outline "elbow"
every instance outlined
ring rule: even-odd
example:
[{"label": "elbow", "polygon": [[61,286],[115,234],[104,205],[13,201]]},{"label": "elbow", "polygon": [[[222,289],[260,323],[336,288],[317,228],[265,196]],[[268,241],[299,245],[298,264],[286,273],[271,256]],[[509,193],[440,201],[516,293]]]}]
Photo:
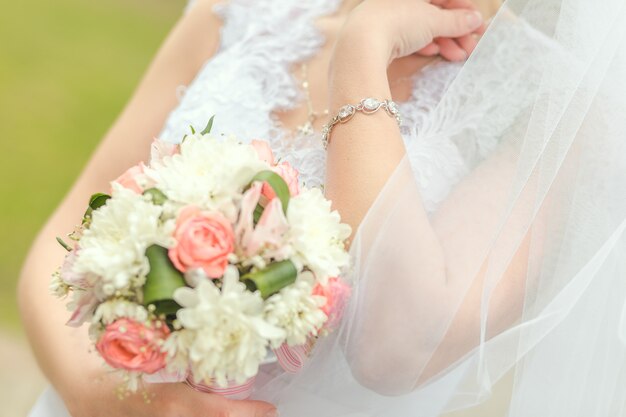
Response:
[{"label": "elbow", "polygon": [[406,394],[414,390],[419,383],[421,371],[427,362],[427,358],[416,350],[411,349],[408,344],[399,342],[391,346],[385,343],[381,346],[369,349],[360,349],[350,357],[350,366],[353,376],[359,384],[383,396],[397,396]]},{"label": "elbow", "polygon": [[15,295],[19,312],[23,323],[26,324],[30,309],[31,304],[28,299],[32,300],[31,273],[32,268],[29,255],[24,262],[18,277]]},{"label": "elbow", "polygon": [[41,275],[42,265],[46,265],[46,260],[38,259],[35,255],[38,246],[36,241],[31,248],[21,267],[18,277],[15,295],[20,316],[24,327],[28,330],[29,326],[38,310],[41,310],[40,306],[42,297],[48,297],[48,286],[37,275]]}]

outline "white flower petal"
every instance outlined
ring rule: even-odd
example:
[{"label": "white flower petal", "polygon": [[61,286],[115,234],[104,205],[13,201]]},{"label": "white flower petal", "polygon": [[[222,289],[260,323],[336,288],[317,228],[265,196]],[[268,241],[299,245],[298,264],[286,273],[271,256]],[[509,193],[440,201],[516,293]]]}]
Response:
[{"label": "white flower petal", "polygon": [[269,323],[286,331],[286,342],[291,346],[297,346],[305,343],[309,337],[317,334],[318,330],[322,328],[327,319],[321,308],[325,301],[324,297],[312,296],[313,283],[314,282],[301,276],[294,284],[284,288],[278,293],[273,295],[266,301],[265,310],[265,318]]},{"label": "white flower petal", "polygon": [[[257,373],[259,364],[264,360],[268,345],[281,344],[285,337],[285,331],[266,322],[263,318],[263,300],[258,293],[249,292],[243,283],[239,282],[236,268],[230,266],[226,271],[221,292],[210,279],[201,281],[195,289],[177,290],[176,299],[183,308],[177,313],[177,317],[183,328],[172,335],[165,344],[172,361],[179,363],[189,362],[195,379],[209,381],[213,378],[220,384],[225,385],[229,379],[242,382]],[[190,296],[191,291],[196,296]]]},{"label": "white flower petal", "polygon": [[287,218],[290,225],[289,242],[295,252],[291,258],[299,268],[308,267],[313,271],[317,279],[323,282],[329,277],[340,275],[340,270],[349,264],[349,256],[345,248],[345,240],[350,236],[351,230],[348,225],[341,223],[339,214],[335,211],[331,211],[331,202],[325,199],[322,193],[318,188],[304,190],[297,196],[291,199],[288,207]]},{"label": "white flower petal", "polygon": [[139,284],[149,270],[149,265],[145,254],[146,248],[153,244],[167,246],[170,242],[174,225],[170,222],[162,222],[160,218],[162,211],[161,207],[151,203],[142,196],[113,182],[113,194],[106,204],[93,212],[89,228],[85,230],[80,240],[76,258],[72,266],[72,273],[101,277],[100,287],[110,289],[105,291],[109,296],[116,290],[127,289]]}]

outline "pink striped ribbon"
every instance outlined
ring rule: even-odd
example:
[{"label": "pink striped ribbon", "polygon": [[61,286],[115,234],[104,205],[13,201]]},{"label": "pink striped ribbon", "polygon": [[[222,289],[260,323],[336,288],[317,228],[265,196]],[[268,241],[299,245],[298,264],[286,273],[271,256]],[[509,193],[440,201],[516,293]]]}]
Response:
[{"label": "pink striped ribbon", "polygon": [[222,387],[215,384],[206,384],[202,382],[198,382],[194,381],[193,376],[189,375],[186,380],[187,385],[200,392],[215,394],[220,395],[233,400],[241,400],[249,398],[252,393],[255,380],[254,376],[242,384],[231,383],[230,381],[228,387]]},{"label": "pink striped ribbon", "polygon": [[281,367],[288,373],[297,373],[304,365],[314,345],[314,340],[310,337],[305,344],[291,347],[287,343],[283,343],[278,349],[274,349],[274,352]]}]

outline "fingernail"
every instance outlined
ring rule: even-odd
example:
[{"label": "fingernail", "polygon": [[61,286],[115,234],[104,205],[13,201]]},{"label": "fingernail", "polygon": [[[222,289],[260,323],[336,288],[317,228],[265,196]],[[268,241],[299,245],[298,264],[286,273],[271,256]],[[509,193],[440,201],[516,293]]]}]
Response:
[{"label": "fingernail", "polygon": [[272,409],[274,410],[270,410],[265,416],[266,417],[279,417],[279,413],[277,409]]},{"label": "fingernail", "polygon": [[483,22],[483,18],[480,12],[477,11],[467,12],[466,17],[467,21],[469,25],[473,28],[477,27]]}]

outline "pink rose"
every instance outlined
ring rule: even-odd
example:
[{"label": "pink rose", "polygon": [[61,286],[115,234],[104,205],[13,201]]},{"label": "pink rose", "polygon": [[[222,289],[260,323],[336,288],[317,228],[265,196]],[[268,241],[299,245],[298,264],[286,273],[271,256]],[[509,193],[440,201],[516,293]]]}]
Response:
[{"label": "pink rose", "polygon": [[[299,186],[299,172],[292,166],[287,162],[281,162],[281,163],[271,168],[274,172],[278,174],[287,184],[289,188],[289,192],[292,197],[298,195],[300,191]],[[264,183],[262,191],[262,195],[270,200],[277,196],[274,191],[268,183]]]},{"label": "pink rose", "polygon": [[174,236],[177,242],[176,246],[169,249],[169,257],[177,269],[184,272],[192,268],[202,268],[209,278],[221,278],[228,264],[228,255],[234,251],[234,234],[230,223],[220,212],[205,212],[194,206],[188,206],[183,209],[178,218]]},{"label": "pink rose", "polygon": [[342,317],[344,308],[351,293],[351,288],[338,278],[334,277],[328,279],[327,285],[321,285],[319,282],[313,289],[312,294],[325,297],[326,301],[325,305],[320,309],[327,315],[328,319],[325,327],[334,328]]},{"label": "pink rose", "polygon": [[122,318],[107,326],[104,333],[96,344],[96,348],[105,361],[114,368],[141,372],[149,374],[155,373],[165,367],[166,361],[166,353],[161,351],[160,345],[168,336],[170,331],[164,324],[148,327],[131,319]]},{"label": "pink rose", "polygon": [[145,175],[145,166],[143,162],[138,163],[140,164],[134,166],[130,168],[120,176],[113,182],[115,182],[123,186],[123,187],[131,190],[138,194],[143,193],[144,189],[140,184],[141,182],[146,183],[148,178]]},{"label": "pink rose", "polygon": [[257,139],[251,141],[251,145],[253,146],[257,153],[259,158],[270,165],[274,165],[275,163],[274,157],[271,148],[267,142],[262,140],[255,140]]}]

